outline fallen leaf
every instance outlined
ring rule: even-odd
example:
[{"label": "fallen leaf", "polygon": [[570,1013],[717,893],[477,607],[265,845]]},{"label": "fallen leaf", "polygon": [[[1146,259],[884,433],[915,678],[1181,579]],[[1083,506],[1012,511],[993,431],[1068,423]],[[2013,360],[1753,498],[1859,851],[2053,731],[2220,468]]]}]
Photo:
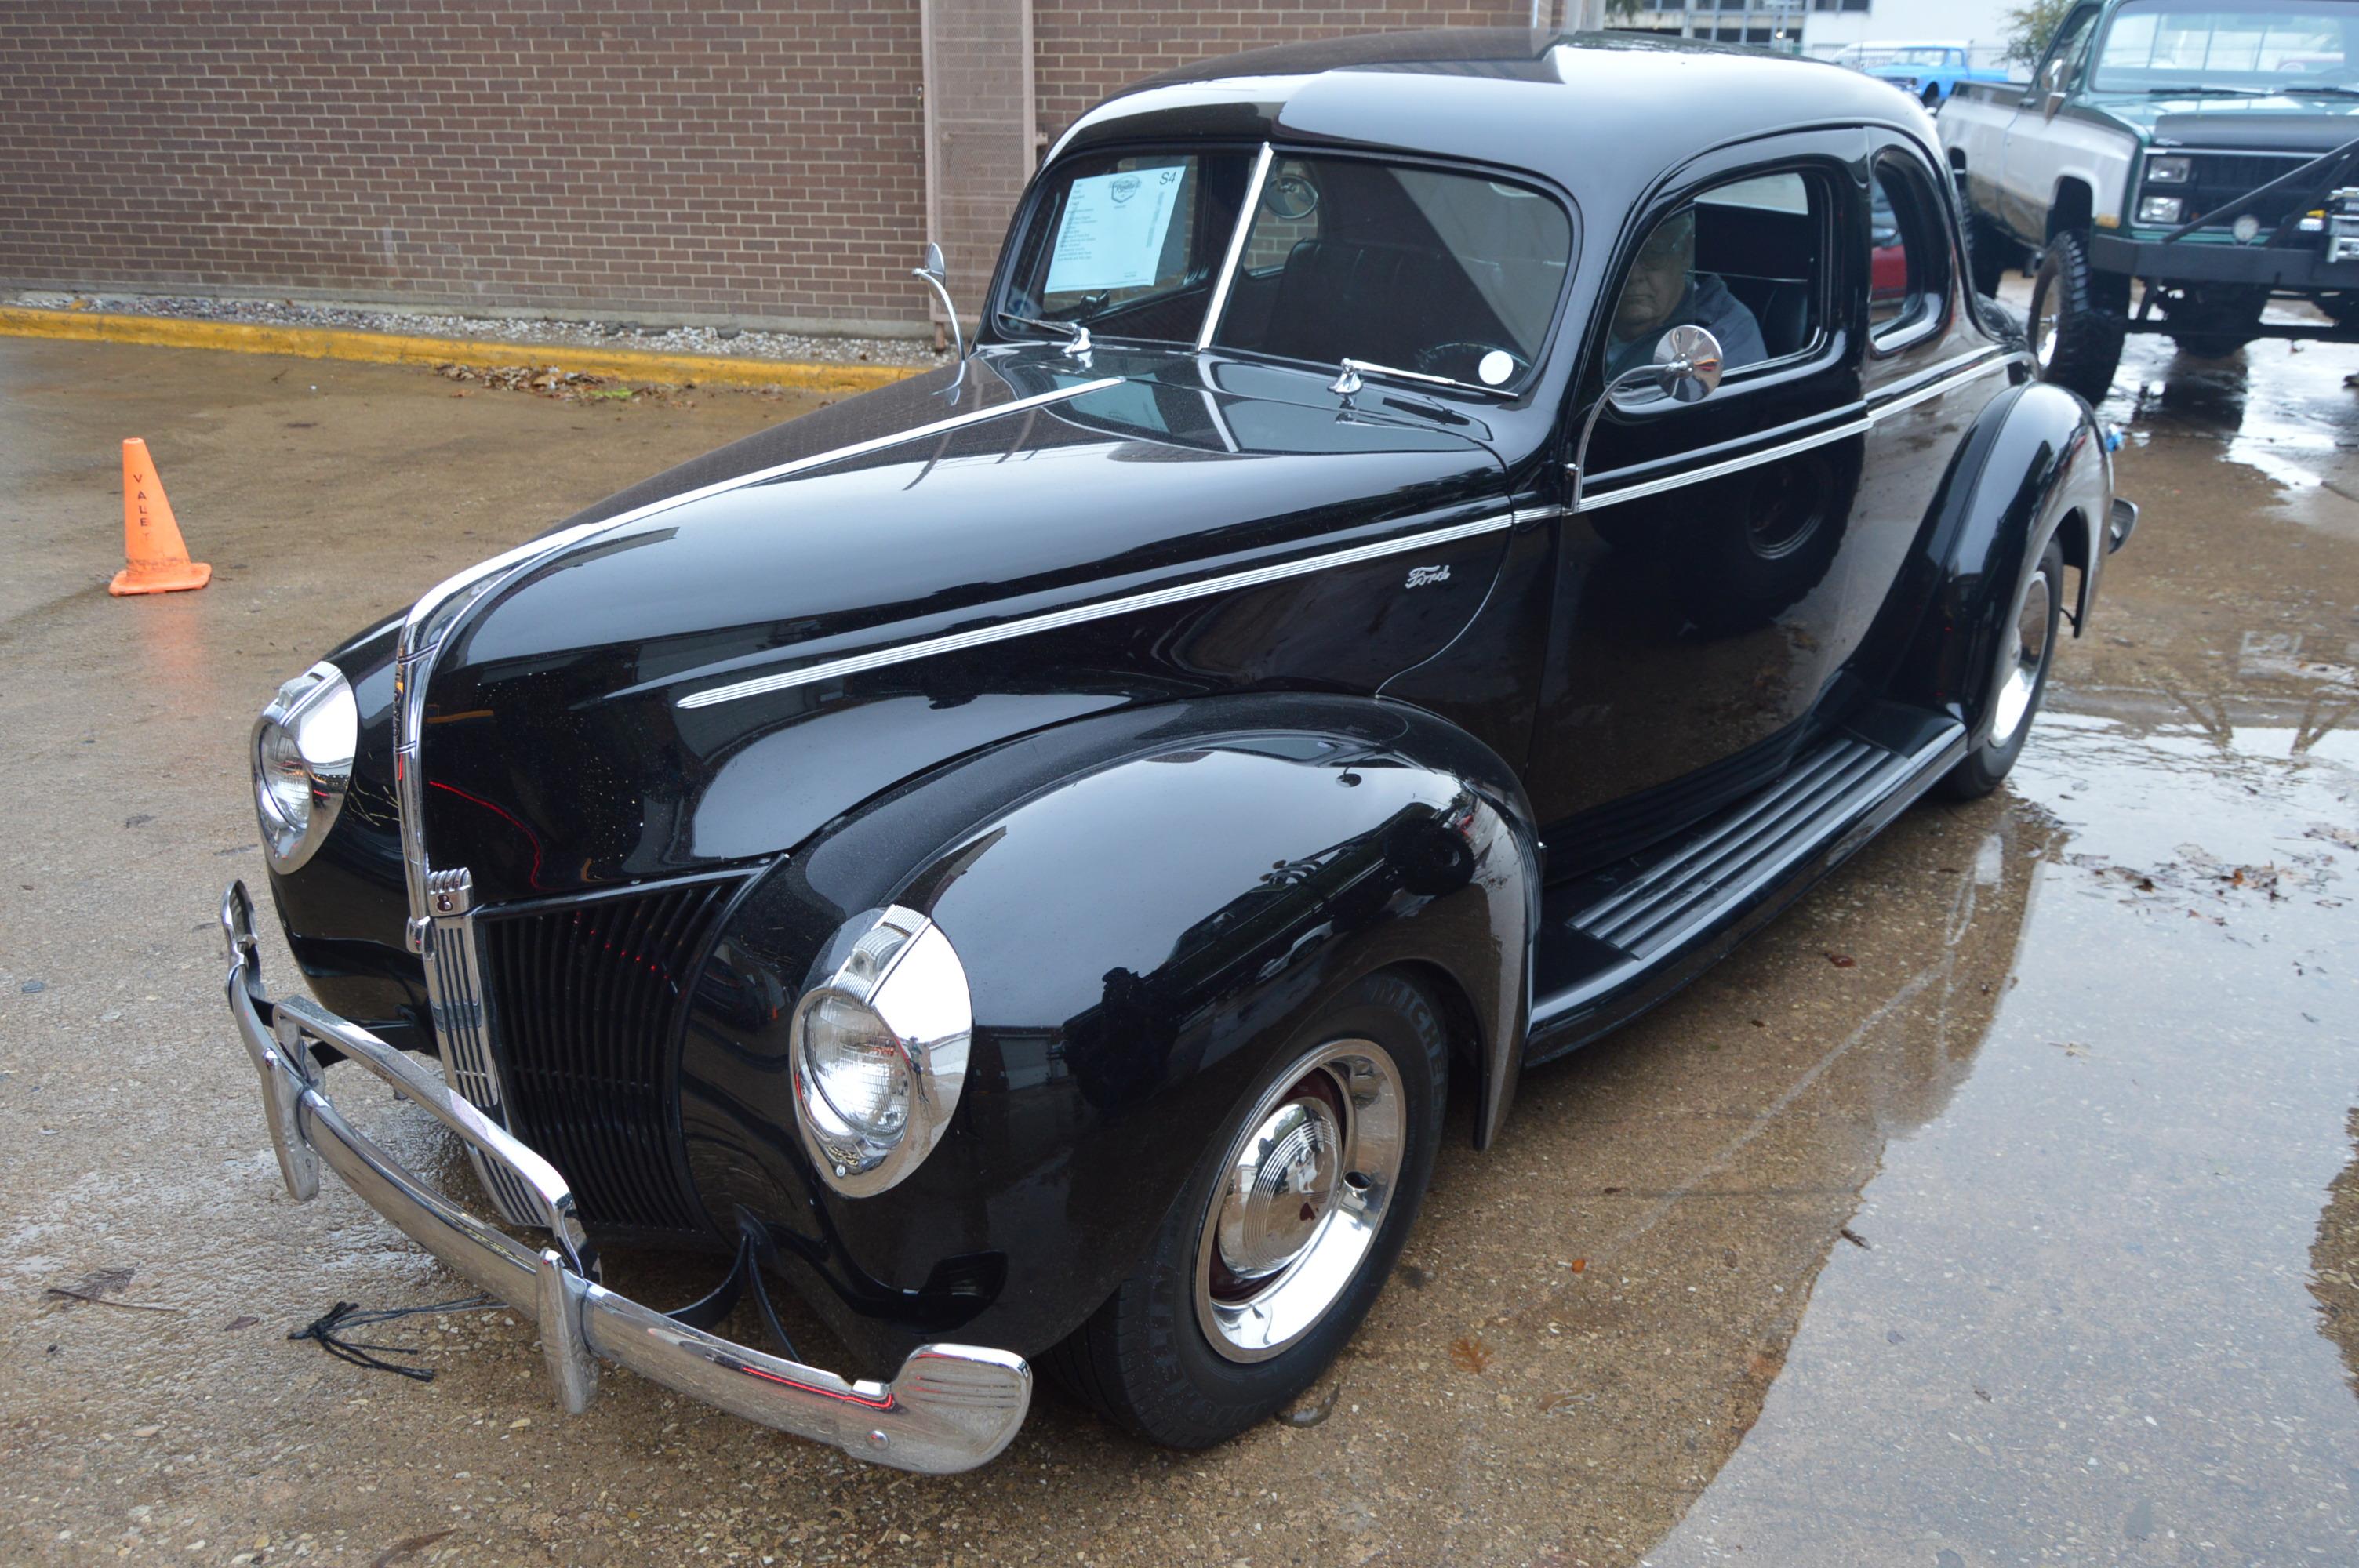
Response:
[{"label": "fallen leaf", "polygon": [[1830,952],[1826,955],[1830,962],[1836,968],[1846,968],[1855,967],[1856,959],[1848,955]]},{"label": "fallen leaf", "polygon": [[1840,1228],[1838,1233],[1841,1238],[1863,1249],[1871,1249],[1869,1242],[1847,1226]]},{"label": "fallen leaf", "polygon": [[1451,1360],[1461,1370],[1474,1375],[1481,1375],[1493,1361],[1493,1351],[1477,1336],[1464,1336],[1451,1342],[1449,1351]]},{"label": "fallen leaf", "polygon": [[1584,1272],[1586,1266],[1586,1258],[1576,1258],[1570,1265],[1571,1271],[1578,1273]]},{"label": "fallen leaf", "polygon": [[260,1320],[252,1315],[240,1315],[223,1325],[223,1331],[240,1330],[256,1325]]}]

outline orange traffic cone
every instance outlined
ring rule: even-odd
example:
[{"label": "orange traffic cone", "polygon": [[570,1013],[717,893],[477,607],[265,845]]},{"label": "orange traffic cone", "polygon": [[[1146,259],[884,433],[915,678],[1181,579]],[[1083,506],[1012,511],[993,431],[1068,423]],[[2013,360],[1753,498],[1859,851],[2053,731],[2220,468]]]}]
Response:
[{"label": "orange traffic cone", "polygon": [[125,524],[126,568],[114,577],[108,589],[115,597],[201,589],[210,580],[210,565],[191,562],[143,438],[134,438],[123,442]]}]

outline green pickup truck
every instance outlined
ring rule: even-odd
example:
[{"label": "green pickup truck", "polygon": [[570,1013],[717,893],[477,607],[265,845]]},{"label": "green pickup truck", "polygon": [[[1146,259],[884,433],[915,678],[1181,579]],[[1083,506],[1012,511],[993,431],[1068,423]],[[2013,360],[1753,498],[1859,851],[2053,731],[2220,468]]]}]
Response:
[{"label": "green pickup truck", "polygon": [[[2262,336],[2359,341],[2359,0],[2094,0],[2068,12],[2027,84],[1964,84],[1939,114],[1940,136],[1959,184],[1976,289],[1990,294],[2011,264],[2034,267],[2028,332],[2042,376],[2099,402],[2110,386],[2126,331],[2167,332],[2184,354],[2221,357]],[[2325,319],[2265,321],[2270,299],[2309,300]]]}]

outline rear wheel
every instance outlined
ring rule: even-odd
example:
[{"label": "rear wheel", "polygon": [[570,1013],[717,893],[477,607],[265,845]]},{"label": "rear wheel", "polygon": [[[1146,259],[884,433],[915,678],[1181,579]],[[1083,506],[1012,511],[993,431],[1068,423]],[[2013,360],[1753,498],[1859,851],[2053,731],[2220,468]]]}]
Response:
[{"label": "rear wheel", "polygon": [[1995,669],[1985,732],[1937,787],[1940,793],[1952,799],[1975,799],[1992,793],[2018,759],[2041,702],[2060,626],[2064,563],[2061,542],[2051,538],[2033,575],[2019,590],[2009,636],[2005,636]]},{"label": "rear wheel", "polygon": [[2028,338],[2041,379],[2068,388],[2094,406],[2107,395],[2122,352],[2127,306],[2127,280],[2098,272],[2091,263],[2088,237],[2076,230],[2053,236],[2033,280]]},{"label": "rear wheel", "polygon": [[1245,1095],[1164,1221],[1147,1262],[1046,1359],[1058,1379],[1133,1433],[1172,1447],[1208,1447],[1263,1420],[1320,1377],[1364,1315],[1398,1256],[1430,1177],[1447,1087],[1448,1042],[1436,1008],[1419,987],[1389,971],[1363,979],[1337,999]]}]

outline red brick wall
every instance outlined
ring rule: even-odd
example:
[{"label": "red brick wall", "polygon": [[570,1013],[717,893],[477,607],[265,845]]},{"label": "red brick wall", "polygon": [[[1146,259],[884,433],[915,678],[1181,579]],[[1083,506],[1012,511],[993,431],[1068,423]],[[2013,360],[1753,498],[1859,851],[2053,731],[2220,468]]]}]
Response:
[{"label": "red brick wall", "polygon": [[[1210,57],[1334,36],[1418,27],[1528,26],[1531,0],[1449,4],[1285,5],[1231,0],[1226,5],[1124,5],[1097,0],[1034,0],[1036,83],[1040,127],[1052,138],[1109,92],[1141,77]],[[1549,0],[1546,16],[1556,16],[1559,0]]]},{"label": "red brick wall", "polygon": [[[78,288],[249,292],[603,312],[611,318],[702,316],[873,326],[922,323],[927,301],[906,274],[925,232],[919,0],[613,1],[596,5],[513,0],[9,0],[0,6],[0,284]],[[1223,9],[1108,5],[1101,0],[1033,0],[1038,124],[1052,135],[1108,89],[1170,64],[1271,43],[1400,26],[1524,23],[1529,0],[1459,6],[1231,5]]]}]

